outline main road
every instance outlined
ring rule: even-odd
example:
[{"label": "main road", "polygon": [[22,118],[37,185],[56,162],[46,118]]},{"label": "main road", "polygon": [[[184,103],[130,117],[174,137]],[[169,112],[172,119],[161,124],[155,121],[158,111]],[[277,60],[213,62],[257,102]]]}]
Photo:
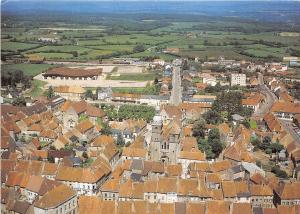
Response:
[{"label": "main road", "polygon": [[175,66],[173,67],[172,84],[172,89],[170,99],[170,104],[176,105],[176,106],[180,104],[182,101],[182,95],[181,78],[181,67],[179,66]]},{"label": "main road", "polygon": [[[263,75],[260,73],[258,73],[258,77],[259,85],[258,87],[259,91],[265,95],[266,99],[265,103],[263,105],[253,116],[262,117],[269,111],[273,104],[273,103],[278,101],[278,99],[274,93],[265,85],[263,79]],[[294,139],[296,141],[299,143],[300,143],[300,137],[295,131],[292,126],[292,122],[286,121],[284,120],[280,120],[281,123],[283,127]]]}]

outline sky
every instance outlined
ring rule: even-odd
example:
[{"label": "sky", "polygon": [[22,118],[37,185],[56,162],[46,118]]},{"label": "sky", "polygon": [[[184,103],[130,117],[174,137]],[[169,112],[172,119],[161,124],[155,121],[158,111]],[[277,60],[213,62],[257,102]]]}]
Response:
[{"label": "sky", "polygon": [[[158,1],[156,2],[163,1],[179,1],[183,2],[186,1],[204,1],[209,2],[226,1],[246,1],[250,2],[254,0],[2,0],[1,1],[1,2],[16,1],[48,1],[89,1],[93,2],[102,1]],[[255,0],[256,1],[298,1],[296,2],[300,1],[300,0]]]}]

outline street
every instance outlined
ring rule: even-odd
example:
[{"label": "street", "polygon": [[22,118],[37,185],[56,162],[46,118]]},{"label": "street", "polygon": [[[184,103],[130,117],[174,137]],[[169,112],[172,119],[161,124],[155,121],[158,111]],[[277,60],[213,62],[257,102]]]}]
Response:
[{"label": "street", "polygon": [[278,99],[274,93],[265,85],[263,79],[263,75],[260,73],[258,73],[258,82],[259,80],[258,91],[260,92],[264,95],[266,99],[264,103],[262,105],[253,115],[253,117],[257,117],[261,118],[269,111],[272,106]]},{"label": "street", "polygon": [[174,105],[179,105],[182,101],[182,95],[181,78],[181,74],[180,76],[181,71],[181,67],[177,66],[174,66],[173,68],[172,85],[172,89],[170,99],[170,103]]},{"label": "street", "polygon": [[[261,93],[265,95],[266,99],[264,104],[263,104],[261,108],[257,109],[259,110],[252,115],[255,117],[263,117],[270,109],[274,103],[278,101],[278,99],[274,93],[265,85],[263,79],[263,75],[260,73],[258,73],[258,80],[259,84],[258,89]],[[284,129],[299,143],[300,143],[300,137],[295,131],[292,126],[292,123],[288,121],[282,120],[280,120],[281,123]]]}]

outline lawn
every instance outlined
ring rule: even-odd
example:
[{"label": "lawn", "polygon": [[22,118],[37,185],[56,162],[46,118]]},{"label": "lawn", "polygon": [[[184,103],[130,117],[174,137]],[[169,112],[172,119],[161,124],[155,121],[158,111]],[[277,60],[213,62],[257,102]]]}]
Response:
[{"label": "lawn", "polygon": [[112,88],[112,91],[115,93],[123,93],[138,94],[143,94],[145,88],[143,87],[129,88],[125,87],[127,88],[123,87],[114,87],[116,88]]},{"label": "lawn", "polygon": [[42,87],[47,84],[46,82],[38,80],[33,80],[32,85],[32,89],[29,93],[30,96],[33,97],[41,96],[42,95],[44,91],[43,91]]},{"label": "lawn", "polygon": [[2,69],[5,70],[12,71],[17,70],[21,70],[23,71],[25,75],[34,76],[35,76],[43,72],[52,67],[55,67],[55,65],[41,64],[4,64],[3,66],[2,64]]},{"label": "lawn", "polygon": [[113,80],[119,80],[136,81],[153,81],[155,79],[156,75],[155,73],[139,73],[135,74],[133,73],[131,74],[120,74],[120,76],[110,76],[108,75],[106,79]]},{"label": "lawn", "polygon": [[251,120],[249,121],[250,127],[251,129],[255,130],[257,128],[257,124],[255,120]]}]

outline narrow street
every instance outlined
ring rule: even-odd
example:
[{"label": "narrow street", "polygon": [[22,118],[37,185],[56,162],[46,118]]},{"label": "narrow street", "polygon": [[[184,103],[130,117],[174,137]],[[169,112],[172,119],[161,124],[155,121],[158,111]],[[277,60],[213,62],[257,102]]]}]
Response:
[{"label": "narrow street", "polygon": [[258,84],[258,91],[262,93],[265,97],[266,99],[264,103],[262,105],[258,110],[258,111],[253,114],[253,117],[257,117],[262,118],[270,109],[274,103],[275,102],[278,100],[276,96],[264,83],[263,78],[263,76],[260,72],[258,75],[259,86]]},{"label": "narrow street", "polygon": [[177,105],[179,105],[182,101],[182,95],[181,78],[181,68],[178,66],[174,66],[172,80],[172,89],[170,99],[170,104]]}]

